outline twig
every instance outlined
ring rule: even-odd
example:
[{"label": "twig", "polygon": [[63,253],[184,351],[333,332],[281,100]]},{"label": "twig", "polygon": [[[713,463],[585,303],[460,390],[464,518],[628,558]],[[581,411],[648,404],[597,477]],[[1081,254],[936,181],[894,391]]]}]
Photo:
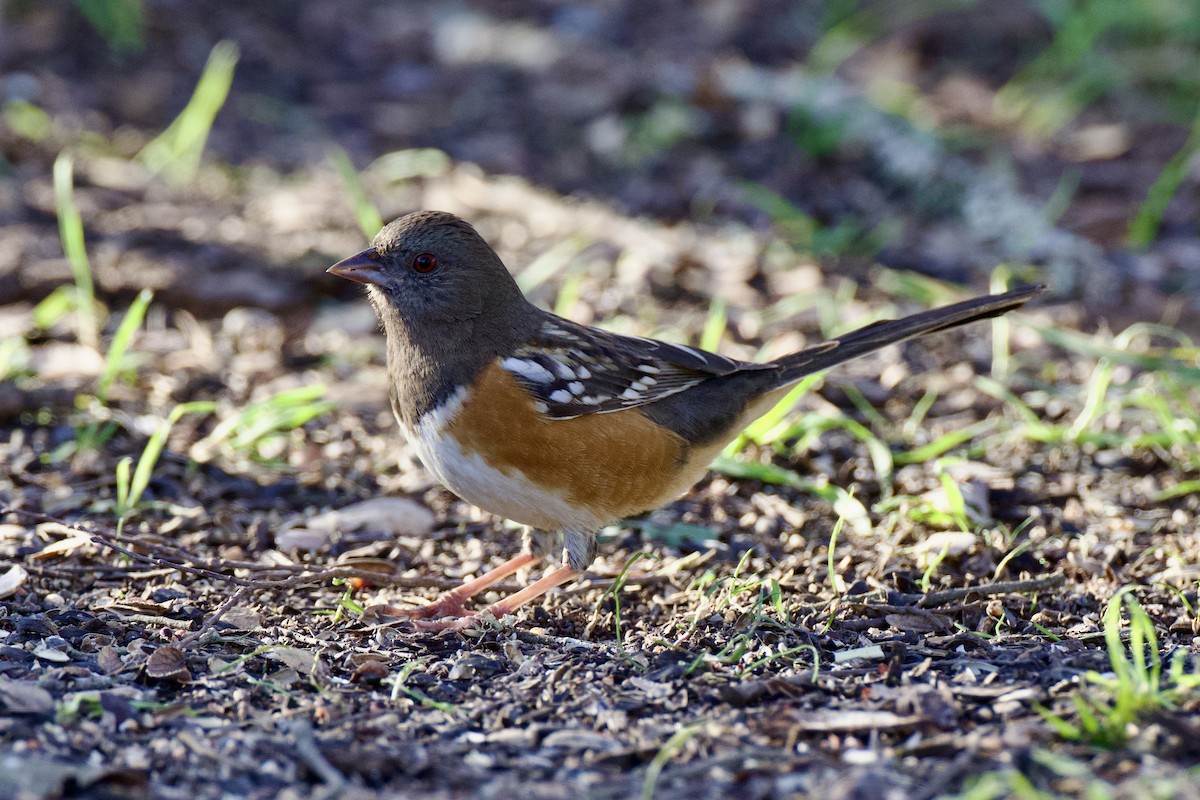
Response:
[{"label": "twig", "polygon": [[346,779],[321,753],[314,736],[312,729],[306,719],[295,719],[287,726],[295,739],[296,753],[314,772],[324,785],[318,796],[323,797],[336,797],[346,785]]},{"label": "twig", "polygon": [[917,607],[926,608],[957,600],[973,594],[992,595],[1037,591],[1057,586],[1065,582],[1065,575],[1060,572],[1041,577],[1024,580],[996,582],[982,585],[949,589],[928,594],[922,597],[917,603]]},{"label": "twig", "polygon": [[243,586],[226,600],[211,614],[206,618],[198,629],[179,640],[176,645],[182,649],[186,649],[196,642],[221,619],[224,614],[251,592],[251,587]]},{"label": "twig", "polygon": [[[402,576],[348,566],[337,566],[322,568],[303,565],[283,565],[246,561],[197,562],[181,549],[146,541],[130,534],[84,528],[46,514],[8,506],[0,509],[0,513],[11,513],[61,525],[64,530],[85,535],[95,543],[119,553],[140,564],[150,565],[155,568],[208,578],[242,587],[266,590],[293,588],[301,585],[325,583],[335,578],[355,578],[374,583],[382,583],[401,588],[428,588],[446,590],[457,587],[461,581],[427,576]],[[222,570],[242,570],[259,573],[253,579],[230,574]],[[514,592],[520,588],[505,584],[496,586],[496,590]],[[125,545],[133,545],[148,552],[138,552]]]},{"label": "twig", "polygon": [[[618,581],[617,577],[608,578],[590,577],[585,580],[580,580],[570,586],[559,589],[560,594],[565,597],[586,594],[597,589],[606,590]],[[625,590],[632,592],[654,586],[670,583],[673,576],[663,573],[648,573],[628,577],[624,586]]]},{"label": "twig", "polygon": [[[62,526],[65,530],[85,536],[94,542],[122,554],[134,561],[158,568],[165,568],[240,585],[251,585],[250,581],[213,570],[188,564],[185,559],[173,556],[148,556],[125,547],[120,541],[130,541],[126,535],[90,530],[49,515],[9,506],[0,509],[0,513],[13,513],[46,522],[52,522]],[[144,546],[146,544],[135,539],[131,542]],[[152,544],[147,549],[156,549]]]},{"label": "twig", "polygon": [[557,636],[536,633],[524,630],[514,629],[513,634],[516,638],[523,642],[545,646],[551,645],[567,649],[581,649],[596,652],[611,654],[613,649],[607,644],[587,641],[571,637]]}]

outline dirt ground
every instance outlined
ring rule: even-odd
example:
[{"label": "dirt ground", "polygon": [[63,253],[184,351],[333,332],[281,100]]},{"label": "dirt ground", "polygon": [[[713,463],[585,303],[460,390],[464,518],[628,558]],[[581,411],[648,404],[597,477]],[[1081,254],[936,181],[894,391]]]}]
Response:
[{"label": "dirt ground", "polygon": [[[805,3],[374,3],[145,3],[144,49],[122,53],[67,2],[9,3],[0,32],[0,154],[0,700],[0,798],[658,797],[669,798],[1200,797],[1197,582],[1198,354],[1200,183],[1192,169],[1146,248],[1126,247],[1125,229],[1189,130],[1104,98],[1053,136],[1038,138],[990,112],[992,97],[1053,34],[1040,14],[1020,4],[979,4],[903,15],[886,4],[859,4],[881,31],[827,75],[811,67],[828,7]],[[749,442],[679,502],[604,533],[600,557],[584,578],[512,617],[470,632],[423,633],[359,613],[373,603],[418,604],[517,553],[522,534],[439,488],[404,445],[388,410],[381,335],[359,288],[324,274],[327,265],[364,247],[351,196],[329,153],[342,147],[385,220],[418,208],[445,208],[474,222],[539,302],[579,321],[696,344],[725,305],[722,353],[765,358],[876,319],[985,289],[996,265],[1051,285],[1051,295],[1011,321],[895,347],[841,368],[812,387],[777,431]],[[182,109],[215,42],[239,45],[237,73],[194,180],[174,184],[130,159]],[[59,240],[51,166],[62,149],[75,153],[75,187],[98,297],[109,311],[99,352],[78,343],[75,313],[42,324],[38,303],[72,277]],[[1130,720],[1081,736],[1069,731],[1112,705],[1099,677],[1117,673],[1104,611],[1125,586],[1149,620],[1162,677]],[[203,400],[174,419],[140,500],[118,528],[121,459],[137,461],[174,408]],[[945,138],[866,103],[880,74],[899,75]],[[155,295],[102,403],[96,397],[108,344],[139,290]],[[13,121],[18,100],[44,110],[49,126],[37,137]]]}]

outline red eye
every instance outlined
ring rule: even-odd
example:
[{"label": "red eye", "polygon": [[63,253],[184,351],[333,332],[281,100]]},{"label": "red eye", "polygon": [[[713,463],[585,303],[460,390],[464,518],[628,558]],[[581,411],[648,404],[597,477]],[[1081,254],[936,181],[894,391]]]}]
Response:
[{"label": "red eye", "polygon": [[429,253],[421,253],[415,257],[412,263],[412,267],[416,272],[424,274],[433,272],[437,267],[437,260],[435,256]]}]

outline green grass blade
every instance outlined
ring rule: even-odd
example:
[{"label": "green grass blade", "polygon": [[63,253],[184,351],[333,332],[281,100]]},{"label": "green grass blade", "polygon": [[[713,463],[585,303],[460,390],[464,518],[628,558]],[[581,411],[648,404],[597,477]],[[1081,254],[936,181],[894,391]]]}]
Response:
[{"label": "green grass blade", "polygon": [[258,445],[269,435],[294,429],[333,409],[335,404],[322,400],[327,390],[321,385],[309,385],[279,392],[263,400],[251,403],[220,423],[202,440],[194,444],[189,451],[191,458],[202,462],[211,460],[219,447],[237,452],[248,452],[252,458],[258,458]]},{"label": "green grass blade", "polygon": [[724,454],[730,456],[741,450],[748,440],[760,445],[769,443],[774,440],[776,431],[799,401],[805,395],[822,379],[823,373],[806,376],[799,382],[770,410],[747,427],[739,438],[727,447]]},{"label": "green grass blade", "polygon": [[154,173],[161,173],[171,181],[181,183],[190,180],[198,170],[204,149],[215,118],[227,100],[239,55],[239,48],[232,41],[222,40],[214,46],[188,103],[172,123],[138,153],[134,159]]},{"label": "green grass blade", "polygon": [[99,336],[91,268],[86,251],[82,219],[74,200],[73,189],[73,158],[64,151],[56,158],[53,168],[53,184],[60,235],[63,249],[71,270],[77,293],[76,309],[78,324],[78,336],[80,343],[93,348],[98,348]]},{"label": "green grass blade", "polygon": [[540,286],[561,271],[567,269],[591,242],[587,237],[580,235],[573,235],[552,246],[538,256],[516,275],[518,285],[524,293],[529,293]]},{"label": "green grass blade", "polygon": [[839,515],[831,532],[827,550],[826,568],[828,582],[835,599],[839,598],[841,594],[838,587],[837,577],[835,567],[835,556],[838,539],[847,519],[843,513]]},{"label": "green grass blade", "polygon": [[628,579],[629,570],[642,558],[651,557],[651,553],[644,551],[637,551],[625,563],[622,569],[610,587],[603,595],[612,596],[614,609],[614,633],[618,648],[624,650],[624,645],[622,623],[622,611],[620,595]]},{"label": "green grass blade", "polygon": [[890,428],[890,421],[875,408],[862,392],[853,384],[845,383],[842,388],[847,397],[863,416],[869,424],[878,430],[885,431]]},{"label": "green grass blade", "polygon": [[24,100],[12,99],[4,103],[0,112],[0,116],[11,132],[36,144],[46,141],[54,133],[54,118],[41,108]]},{"label": "green grass blade", "polygon": [[816,483],[802,477],[796,472],[771,464],[740,460],[724,456],[720,456],[711,463],[711,469],[727,476],[736,478],[757,480],[769,484],[789,486],[805,490],[816,489]]},{"label": "green grass blade", "polygon": [[447,153],[435,148],[412,148],[391,152],[379,157],[367,167],[367,171],[389,184],[396,184],[420,177],[428,178],[441,176],[449,171],[453,163]]},{"label": "green grass blade", "polygon": [[677,755],[696,733],[698,727],[693,725],[681,728],[672,735],[658,751],[647,768],[643,781],[641,796],[642,800],[652,800],[660,774],[670,760]]},{"label": "green grass blade", "polygon": [[115,511],[118,516],[123,518],[129,510],[129,500],[131,483],[130,478],[130,472],[132,457],[124,456],[117,463],[115,469],[117,497]]},{"label": "green grass blade", "polygon": [[1093,425],[1104,412],[1107,396],[1113,373],[1113,364],[1106,359],[1101,359],[1089,381],[1084,407],[1066,433],[1067,440],[1078,441],[1085,433],[1090,431]]},{"label": "green grass blade", "polygon": [[765,483],[793,487],[826,501],[830,503],[836,513],[845,517],[854,532],[861,535],[869,533],[871,528],[870,517],[864,505],[843,488],[814,481],[803,477],[794,471],[776,465],[740,460],[723,455],[717,457],[711,464],[712,470],[733,478],[758,480]]},{"label": "green grass blade", "polygon": [[126,511],[133,510],[140,504],[141,498],[148,486],[154,469],[164,448],[172,427],[186,413],[211,413],[217,407],[214,401],[193,401],[176,405],[150,437],[139,459],[130,482],[127,496]]},{"label": "green grass blade", "polygon": [[333,145],[328,151],[328,158],[341,178],[352,205],[356,221],[367,239],[372,239],[384,225],[380,212],[367,193],[359,174],[345,150]]},{"label": "green grass blade", "polygon": [[899,466],[916,463],[925,463],[941,456],[950,450],[971,440],[993,429],[997,424],[994,419],[985,419],[956,430],[951,431],[926,444],[903,453],[892,454],[892,461]]},{"label": "green grass blade", "polygon": [[727,302],[721,298],[714,298],[710,305],[699,343],[701,349],[714,352],[718,350],[726,331],[728,320]]},{"label": "green grass blade", "polygon": [[938,393],[932,388],[926,390],[922,396],[914,405],[913,410],[902,426],[902,435],[906,441],[911,441],[916,435],[922,423],[938,397]]},{"label": "green grass blade", "polygon": [[[1132,353],[1104,342],[1099,338],[1063,328],[1056,328],[1049,326],[1031,325],[1047,343],[1084,355],[1100,358],[1106,358],[1115,364],[1123,364],[1148,372],[1161,370],[1192,383],[1200,383],[1200,367],[1195,367],[1170,354],[1146,354]],[[1169,331],[1178,336],[1183,336],[1178,332],[1159,326],[1149,326],[1139,323],[1134,332],[1162,335]],[[1128,328],[1123,334],[1130,332]]]},{"label": "green grass blade", "polygon": [[1147,192],[1146,196],[1129,228],[1126,240],[1130,248],[1139,249],[1149,246],[1157,236],[1166,208],[1190,172],[1193,158],[1200,150],[1200,113],[1197,113],[1187,140],[1181,149],[1169,160]]},{"label": "green grass blade", "polygon": [[582,263],[569,270],[560,288],[553,307],[554,313],[560,316],[569,316],[572,309],[580,297],[585,273]]},{"label": "green grass blade", "polygon": [[145,22],[142,0],[75,0],[75,5],[88,22],[104,39],[111,52],[120,56],[141,52],[145,44],[144,38]]},{"label": "green grass blade", "polygon": [[148,307],[153,297],[153,290],[143,288],[131,304],[113,336],[107,353],[105,366],[97,385],[97,398],[102,405],[107,402],[108,393],[114,380],[121,370],[122,363],[132,341],[133,336],[144,320]]},{"label": "green grass blade", "polygon": [[78,308],[79,300],[79,291],[76,285],[61,285],[53,290],[34,306],[33,313],[33,325],[40,330],[48,330]]}]

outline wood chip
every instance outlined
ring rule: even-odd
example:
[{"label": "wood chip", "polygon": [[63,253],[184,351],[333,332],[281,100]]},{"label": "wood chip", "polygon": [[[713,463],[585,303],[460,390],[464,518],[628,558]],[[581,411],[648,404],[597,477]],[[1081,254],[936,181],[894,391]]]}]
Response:
[{"label": "wood chip", "polygon": [[892,730],[908,728],[923,724],[927,720],[922,715],[901,715],[886,711],[831,711],[802,715],[796,722],[798,729],[807,732],[851,733],[881,730]]},{"label": "wood chip", "polygon": [[25,681],[14,681],[0,679],[0,706],[7,714],[46,714],[54,709],[54,699],[50,693],[33,683]]},{"label": "wood chip", "polygon": [[20,565],[13,565],[0,576],[0,598],[8,597],[14,594],[26,581],[29,573]]}]

